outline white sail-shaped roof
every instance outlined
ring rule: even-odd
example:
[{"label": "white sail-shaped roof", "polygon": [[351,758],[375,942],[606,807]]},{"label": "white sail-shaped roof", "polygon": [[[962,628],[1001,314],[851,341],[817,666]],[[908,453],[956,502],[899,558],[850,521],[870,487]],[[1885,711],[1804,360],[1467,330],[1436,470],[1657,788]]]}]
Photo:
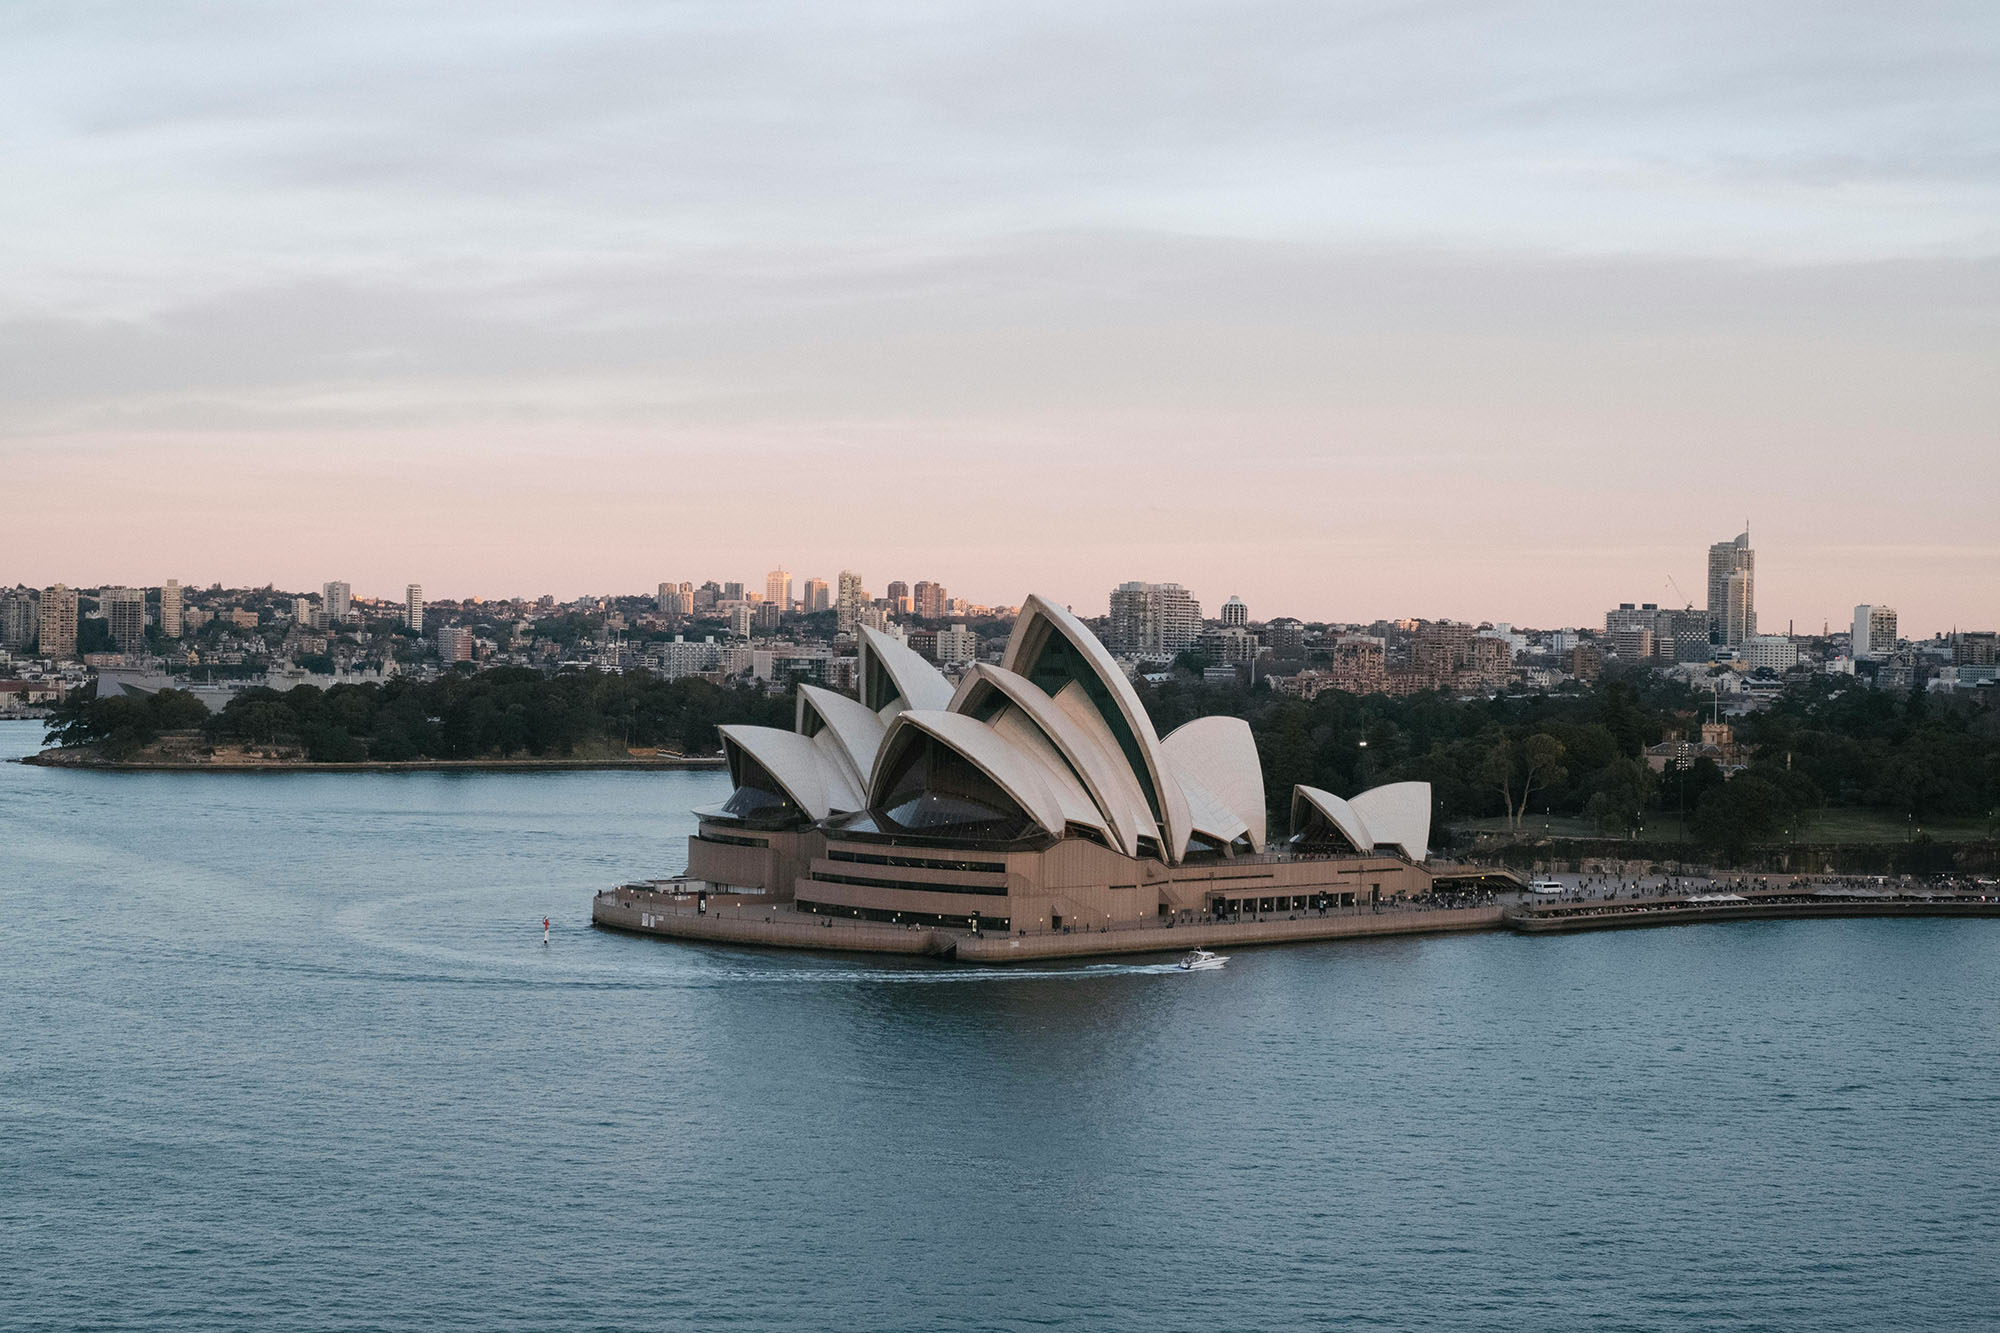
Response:
[{"label": "white sail-shaped roof", "polygon": [[899,713],[890,724],[869,798],[870,807],[880,805],[888,793],[881,789],[892,772],[906,732],[919,732],[943,744],[982,772],[1046,833],[1060,837],[1073,818],[1099,829],[1103,826],[1092,802],[1044,740],[1040,751],[1028,742],[1028,732],[1018,727],[1006,732],[966,715],[936,710],[909,710]]},{"label": "white sail-shaped roof", "polygon": [[865,792],[872,777],[873,765],[887,726],[880,716],[852,698],[818,686],[802,683],[798,688],[795,730],[830,750],[850,773],[854,787]]},{"label": "white sail-shaped roof", "polygon": [[1366,822],[1346,800],[1321,789],[1301,784],[1294,787],[1291,814],[1291,826],[1295,834],[1304,830],[1310,811],[1315,810],[1358,852],[1365,854],[1373,850],[1375,839]]},{"label": "white sail-shaped roof", "polygon": [[953,685],[930,662],[893,636],[865,625],[857,628],[857,676],[861,703],[887,720],[905,709],[944,710],[954,694]]},{"label": "white sail-shaped roof", "polygon": [[[1140,786],[1107,727],[1086,702],[1074,709],[1066,708],[1022,676],[984,662],[967,673],[952,703],[951,712],[986,718],[1009,706],[1029,718],[1079,779],[1093,801],[1113,847],[1136,856],[1139,836],[1158,838],[1157,829]],[[1073,686],[1078,700],[1082,689]]]},{"label": "white sail-shaped roof", "polygon": [[[1131,769],[1164,836],[1163,857],[1176,864],[1185,853],[1191,829],[1187,798],[1163,753],[1155,729],[1122,669],[1090,631],[1069,611],[1037,595],[1030,595],[1022,605],[1001,666],[1031,681],[1046,694],[1061,701],[1072,682],[1080,689],[1080,701],[1100,717],[1117,753]],[[1072,694],[1068,704],[1074,709],[1079,697]]]},{"label": "white sail-shaped roof", "polygon": [[840,764],[834,763],[813,739],[777,728],[731,724],[718,727],[732,778],[741,786],[740,755],[747,754],[775,780],[798,808],[816,821],[825,819],[832,813],[864,809],[864,793]]},{"label": "white sail-shaped roof", "polygon": [[1377,845],[1394,845],[1409,859],[1420,862],[1427,858],[1432,805],[1431,785],[1426,782],[1398,782],[1369,789],[1352,798],[1349,805],[1366,823]]},{"label": "white sail-shaped roof", "polygon": [[[1247,722],[1235,717],[1214,716],[1195,719],[1178,728],[1161,742],[1162,749],[1187,793],[1196,831],[1224,845],[1247,833],[1254,851],[1262,852],[1266,846],[1267,814],[1263,774],[1253,734]],[[1217,807],[1226,817],[1202,813],[1199,807],[1206,803]],[[1224,827],[1234,829],[1227,837],[1221,835]]]}]

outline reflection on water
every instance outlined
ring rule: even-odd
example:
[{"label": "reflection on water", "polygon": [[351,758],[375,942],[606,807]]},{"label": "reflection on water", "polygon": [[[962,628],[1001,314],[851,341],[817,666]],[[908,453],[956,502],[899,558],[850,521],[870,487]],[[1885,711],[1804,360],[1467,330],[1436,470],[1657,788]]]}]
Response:
[{"label": "reflection on water", "polygon": [[[1239,952],[1224,971],[1187,975],[1163,960],[980,971],[944,963],[693,947],[590,930],[590,894],[613,881],[678,869],[689,807],[717,798],[715,774],[95,775],[0,767],[0,1324],[137,1328],[1106,1328],[1326,1326],[1544,1328],[1972,1327],[2000,1302],[2000,1194],[1988,1139],[2000,1092],[2000,932],[1978,921],[1780,923],[1545,939],[1494,936],[1363,941]],[[31,749],[38,728],[0,723],[0,752]]]}]

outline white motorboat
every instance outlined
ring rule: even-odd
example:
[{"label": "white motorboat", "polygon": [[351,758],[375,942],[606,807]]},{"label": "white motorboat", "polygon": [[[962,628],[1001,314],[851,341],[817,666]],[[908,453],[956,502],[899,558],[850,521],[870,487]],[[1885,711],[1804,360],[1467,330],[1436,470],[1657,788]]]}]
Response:
[{"label": "white motorboat", "polygon": [[1200,948],[1191,951],[1180,960],[1178,965],[1181,970],[1188,971],[1221,969],[1229,958]]}]

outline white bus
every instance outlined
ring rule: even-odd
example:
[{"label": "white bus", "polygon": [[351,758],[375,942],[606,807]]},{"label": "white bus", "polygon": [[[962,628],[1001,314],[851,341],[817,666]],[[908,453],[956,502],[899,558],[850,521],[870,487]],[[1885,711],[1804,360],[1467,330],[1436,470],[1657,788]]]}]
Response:
[{"label": "white bus", "polygon": [[1566,886],[1558,881],[1547,879],[1538,879],[1530,881],[1527,889],[1531,894],[1544,895],[1558,895],[1567,892]]}]

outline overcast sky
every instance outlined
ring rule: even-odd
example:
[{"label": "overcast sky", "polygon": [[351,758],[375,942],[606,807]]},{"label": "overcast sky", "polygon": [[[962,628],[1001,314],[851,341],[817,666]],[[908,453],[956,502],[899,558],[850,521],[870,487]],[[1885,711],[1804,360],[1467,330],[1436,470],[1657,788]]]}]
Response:
[{"label": "overcast sky", "polygon": [[1044,592],[1096,614],[1117,580],[1182,581],[1212,609],[1239,592],[1259,617],[1459,616],[1545,626],[1598,623],[1607,604],[1703,597],[1706,546],[1752,524],[1764,628],[1842,623],[1860,600],[1898,605],[1907,632],[2000,624],[2000,4],[1970,4],[1034,3],[124,3],[12,1],[0,22],[0,582],[351,582],[365,595],[420,581],[436,596],[642,591],[662,580],[863,573],[869,588],[930,577],[979,602]]}]

